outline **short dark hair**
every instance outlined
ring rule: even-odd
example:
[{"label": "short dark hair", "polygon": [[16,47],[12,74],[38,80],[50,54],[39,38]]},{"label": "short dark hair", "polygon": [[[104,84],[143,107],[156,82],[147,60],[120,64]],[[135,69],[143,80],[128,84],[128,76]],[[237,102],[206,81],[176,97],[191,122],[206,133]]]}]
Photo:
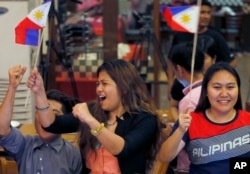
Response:
[{"label": "short dark hair", "polygon": [[[193,43],[191,42],[184,42],[186,43],[181,43],[174,46],[170,53],[170,59],[173,64],[176,67],[178,65],[182,66],[186,71],[191,72],[191,68],[193,48]],[[198,47],[196,49],[195,57],[194,72],[201,72],[203,71],[204,59],[205,56],[202,50]]]},{"label": "short dark hair", "polygon": [[207,94],[207,87],[209,82],[212,78],[216,72],[223,70],[227,71],[235,77],[238,87],[239,90],[238,97],[237,101],[234,107],[236,109],[242,109],[242,104],[240,86],[240,78],[237,72],[229,63],[223,62],[219,62],[210,66],[206,72],[204,76],[202,84],[202,88],[199,101],[195,110],[195,112],[202,112],[211,107],[211,105],[208,99]]},{"label": "short dark hair", "polygon": [[79,100],[69,96],[62,92],[58,90],[54,89],[51,89],[46,91],[46,95],[49,100],[54,100],[62,104],[62,110],[64,114],[72,112],[72,107],[76,104],[80,102]]},{"label": "short dark hair", "polygon": [[[201,5],[212,7],[212,3],[211,5],[210,1],[206,0],[202,0]],[[197,4],[197,0],[196,0],[191,3],[193,5]]]}]

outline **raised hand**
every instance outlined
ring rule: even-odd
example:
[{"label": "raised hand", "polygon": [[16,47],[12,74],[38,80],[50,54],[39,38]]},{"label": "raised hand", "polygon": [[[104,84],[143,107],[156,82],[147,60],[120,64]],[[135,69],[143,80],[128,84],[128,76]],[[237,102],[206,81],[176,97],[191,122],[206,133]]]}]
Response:
[{"label": "raised hand", "polygon": [[43,79],[42,78],[37,68],[34,68],[30,73],[29,78],[28,76],[27,84],[26,82],[28,89],[29,87],[31,91],[35,93],[39,92],[40,91],[44,91]]},{"label": "raised hand", "polygon": [[76,104],[73,108],[73,112],[72,110],[73,115],[83,122],[87,123],[88,125],[88,121],[89,123],[92,119],[93,121],[93,117],[89,111],[87,103],[79,103],[81,104]]},{"label": "raised hand", "polygon": [[4,136],[8,135],[11,130],[10,123],[13,115],[13,111],[15,96],[16,90],[22,79],[24,74],[25,73],[27,68],[26,66],[16,65],[8,69],[9,81],[9,85],[4,98],[0,106],[0,136]]},{"label": "raised hand", "polygon": [[17,88],[21,81],[22,81],[24,73],[26,72],[27,68],[26,66],[16,65],[12,67],[11,67],[8,72],[9,74],[9,85],[14,88]]},{"label": "raised hand", "polygon": [[193,110],[190,108],[188,106],[184,113],[179,114],[179,127],[183,132],[187,131],[187,130],[189,127],[191,123],[192,118],[190,114],[190,110]]}]

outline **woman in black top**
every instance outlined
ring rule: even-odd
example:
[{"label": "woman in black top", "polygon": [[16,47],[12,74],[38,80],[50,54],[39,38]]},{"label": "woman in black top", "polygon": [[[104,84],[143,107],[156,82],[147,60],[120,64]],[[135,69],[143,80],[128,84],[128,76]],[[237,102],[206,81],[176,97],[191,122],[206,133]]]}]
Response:
[{"label": "woman in black top", "polygon": [[[83,103],[77,104],[73,109],[73,115],[61,117],[56,117],[50,109],[39,112],[39,117],[43,126],[48,130],[60,133],[68,131],[74,131],[78,130],[78,124],[80,119],[80,129],[79,145],[87,166],[92,172],[103,172],[126,173],[130,174],[135,173],[146,173],[148,163],[153,161],[160,132],[160,125],[157,117],[155,106],[151,103],[151,99],[145,85],[134,66],[127,61],[115,59],[110,61],[105,62],[97,69],[97,89],[96,87],[97,100],[91,104]],[[35,93],[35,101],[37,107],[42,108],[47,106],[47,99],[44,90],[42,78],[36,69],[32,71],[27,83],[28,87]],[[110,167],[107,170],[106,159],[113,164],[114,168]],[[101,164],[94,160],[100,160],[104,159]],[[116,165],[115,159],[119,165]],[[94,169],[98,165],[98,169]],[[110,160],[105,155],[111,158]]]}]

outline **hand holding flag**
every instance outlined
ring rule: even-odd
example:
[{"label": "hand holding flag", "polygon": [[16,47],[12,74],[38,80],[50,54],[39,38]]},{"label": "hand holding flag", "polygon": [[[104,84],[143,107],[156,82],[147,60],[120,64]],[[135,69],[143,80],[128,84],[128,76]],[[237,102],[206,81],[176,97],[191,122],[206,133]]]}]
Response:
[{"label": "hand holding flag", "polygon": [[[45,27],[46,25],[48,15],[51,4],[51,0],[45,0],[45,2],[41,5],[37,7],[30,12],[27,17],[26,17],[16,26],[15,31],[15,40],[17,44],[31,45],[38,46],[36,58],[34,67],[36,67],[37,61],[38,63],[39,51],[41,46],[41,42],[43,37],[43,33],[42,31],[41,38],[39,39],[39,30]],[[30,93],[30,89],[27,94],[25,105],[26,108],[28,101],[28,100]],[[41,40],[40,41],[39,46],[38,44],[39,40]]]},{"label": "hand holding flag", "polygon": [[16,43],[21,44],[28,45],[32,45],[36,46],[38,45],[39,35],[39,30],[45,27],[46,25],[48,15],[51,4],[51,0],[49,1],[47,1],[41,5],[37,7],[30,12],[27,17],[26,17],[16,26],[15,30],[15,34],[16,38],[15,39]]},{"label": "hand holding flag", "polygon": [[200,9],[199,6],[195,5],[191,5],[193,6],[178,6],[172,7],[162,6],[161,9],[162,14],[165,19],[170,27],[174,30],[184,32],[188,32],[193,33],[197,32],[198,27],[199,13]]}]

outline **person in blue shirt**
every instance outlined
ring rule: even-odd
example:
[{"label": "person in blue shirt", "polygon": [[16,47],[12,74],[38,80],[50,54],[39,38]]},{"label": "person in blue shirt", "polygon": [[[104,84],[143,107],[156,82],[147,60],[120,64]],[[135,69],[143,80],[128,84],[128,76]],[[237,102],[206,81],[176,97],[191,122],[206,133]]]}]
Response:
[{"label": "person in blue shirt", "polygon": [[51,109],[55,115],[61,115],[72,111],[72,106],[79,102],[56,90],[51,90],[47,91],[46,95],[48,98],[49,105],[45,108],[36,107],[36,113],[34,124],[38,135],[32,136],[28,135],[24,137],[18,128],[15,128],[10,125],[13,113],[14,101],[16,92],[19,85],[27,68],[25,66],[15,65],[9,69],[9,85],[4,99],[0,107],[0,145],[4,148],[5,152],[17,162],[19,174],[68,174],[80,174],[82,170],[82,157],[79,148],[67,141],[61,138],[60,134],[55,134],[45,131],[42,127],[39,119],[37,113],[44,112],[49,109]]}]

